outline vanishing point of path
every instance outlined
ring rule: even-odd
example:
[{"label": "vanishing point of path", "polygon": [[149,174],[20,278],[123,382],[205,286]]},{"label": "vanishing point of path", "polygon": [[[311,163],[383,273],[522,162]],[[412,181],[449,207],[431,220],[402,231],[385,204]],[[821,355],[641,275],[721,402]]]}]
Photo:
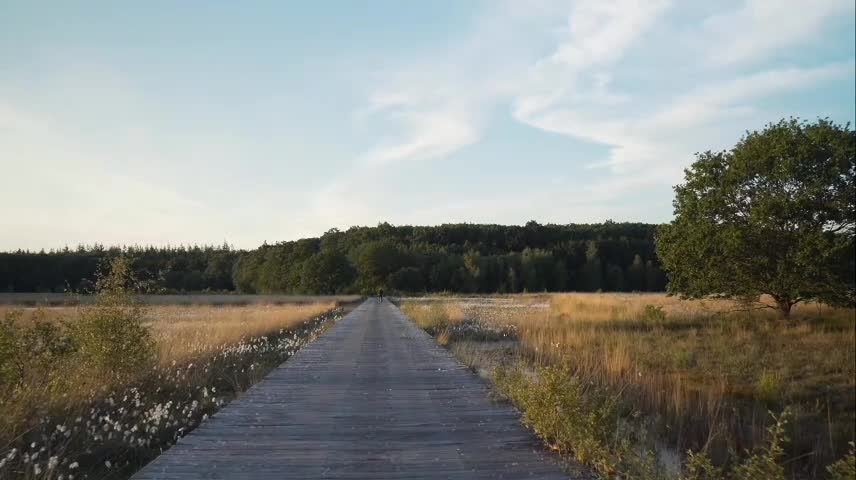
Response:
[{"label": "vanishing point of path", "polygon": [[280,479],[303,478],[393,479],[515,479],[522,478],[559,479],[568,477],[552,459],[540,453],[537,439],[519,424],[519,415],[510,407],[490,400],[486,384],[458,363],[428,335],[411,323],[393,304],[369,299],[318,338],[139,472],[135,479]]}]

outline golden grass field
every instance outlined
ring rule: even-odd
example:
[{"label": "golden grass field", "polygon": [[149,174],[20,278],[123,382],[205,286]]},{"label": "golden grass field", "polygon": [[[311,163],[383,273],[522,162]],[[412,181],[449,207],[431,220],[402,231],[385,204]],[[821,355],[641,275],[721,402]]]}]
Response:
[{"label": "golden grass field", "polygon": [[314,317],[334,308],[336,304],[332,302],[301,305],[261,305],[249,307],[169,306],[160,306],[151,309],[150,315],[152,319],[149,323],[157,343],[159,361],[163,363],[181,361],[239,342],[243,339],[262,336],[284,329],[291,329]]},{"label": "golden grass field", "polygon": [[[778,412],[788,406],[795,414],[791,427],[791,456],[802,456],[814,469],[845,454],[853,438],[856,415],[856,315],[852,309],[837,309],[815,304],[798,305],[790,322],[782,322],[772,310],[747,311],[740,305],[725,300],[685,301],[662,294],[568,294],[503,296],[484,298],[417,299],[403,302],[402,309],[422,327],[443,326],[433,331],[441,344],[447,344],[460,360],[474,369],[488,372],[500,365],[524,359],[534,365],[568,365],[574,375],[594,383],[610,386],[627,404],[654,419],[658,435],[679,450],[707,448],[716,458],[725,459],[729,448],[739,452],[762,444],[770,418],[767,411]],[[500,335],[486,336],[470,322],[495,330]]]},{"label": "golden grass field", "polygon": [[[290,329],[336,306],[336,302],[319,302],[306,304],[285,304],[275,305],[257,304],[242,306],[180,305],[156,305],[145,308],[146,322],[156,342],[159,363],[180,362],[205,353],[217,350],[246,338],[261,336],[284,329]],[[0,306],[0,318],[4,318],[9,311],[19,311],[23,313],[21,321],[30,322],[36,319],[49,322],[74,321],[78,307],[48,307],[44,308],[5,306]]]}]

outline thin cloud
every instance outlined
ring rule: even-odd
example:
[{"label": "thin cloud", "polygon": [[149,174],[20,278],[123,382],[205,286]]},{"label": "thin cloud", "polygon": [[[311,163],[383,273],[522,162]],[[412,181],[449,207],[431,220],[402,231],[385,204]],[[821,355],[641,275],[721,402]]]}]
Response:
[{"label": "thin cloud", "polygon": [[414,111],[398,114],[397,118],[405,127],[407,131],[403,138],[384,146],[378,146],[364,154],[364,163],[370,166],[381,166],[404,160],[418,160],[443,156],[478,141],[481,137],[481,129],[478,121],[474,118],[477,114],[466,107],[447,106],[436,110],[422,111]]},{"label": "thin cloud", "polygon": [[831,20],[838,16],[853,16],[855,3],[851,0],[815,0],[808,2],[801,0],[746,0],[740,8],[709,17],[703,23],[704,34],[709,38],[707,56],[710,62],[719,66],[744,63],[760,60],[771,54],[786,48],[813,43],[822,38],[821,34]]}]

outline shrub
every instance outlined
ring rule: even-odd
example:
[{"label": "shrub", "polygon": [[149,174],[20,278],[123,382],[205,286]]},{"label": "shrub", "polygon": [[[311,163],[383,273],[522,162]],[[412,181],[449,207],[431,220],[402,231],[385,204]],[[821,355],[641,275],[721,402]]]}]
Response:
[{"label": "shrub", "polygon": [[75,344],[64,329],[57,325],[36,319],[30,324],[24,325],[20,324],[20,312],[12,311],[7,313],[4,320],[0,325],[0,385],[5,389],[16,388],[29,381],[46,380],[55,365],[75,351]]},{"label": "shrub", "polygon": [[154,358],[154,342],[148,330],[143,323],[145,308],[131,296],[137,286],[131,268],[130,261],[124,257],[117,257],[110,263],[110,272],[100,276],[96,283],[97,294],[94,304],[80,307],[79,319],[70,326],[71,335],[77,345],[82,365],[104,372],[108,372],[120,377],[126,376],[148,363]]},{"label": "shrub", "polygon": [[498,368],[495,372],[494,381],[500,392],[511,400],[522,411],[524,423],[533,429],[549,447],[563,453],[570,454],[578,461],[593,468],[602,475],[610,475],[631,470],[649,462],[633,449],[632,434],[625,419],[631,415],[623,406],[618,395],[573,375],[567,367],[537,367],[534,375],[527,372],[523,367],[510,368]]},{"label": "shrub", "polygon": [[684,469],[684,473],[679,480],[721,480],[723,477],[723,472],[721,468],[714,466],[708,454],[689,451]]},{"label": "shrub", "polygon": [[666,314],[662,306],[645,305],[642,313],[642,318],[647,322],[658,324],[665,322],[666,318]]},{"label": "shrub", "polygon": [[830,480],[851,480],[856,478],[856,445],[852,441],[850,444],[850,452],[844,457],[826,468],[829,475]]},{"label": "shrub", "polygon": [[781,375],[773,372],[763,371],[755,384],[755,392],[757,397],[765,402],[772,403],[780,401],[784,392],[784,384],[783,386]]}]

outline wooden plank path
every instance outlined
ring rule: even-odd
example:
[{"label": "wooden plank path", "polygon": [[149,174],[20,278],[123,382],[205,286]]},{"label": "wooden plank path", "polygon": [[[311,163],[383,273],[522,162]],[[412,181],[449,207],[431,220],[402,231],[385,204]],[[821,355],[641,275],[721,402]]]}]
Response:
[{"label": "wooden plank path", "polygon": [[134,479],[266,479],[270,478],[405,479],[569,478],[553,459],[540,453],[537,439],[519,424],[519,414],[509,406],[491,401],[485,383],[458,363],[428,335],[414,325],[394,305],[371,298],[233,402],[137,473]]}]

